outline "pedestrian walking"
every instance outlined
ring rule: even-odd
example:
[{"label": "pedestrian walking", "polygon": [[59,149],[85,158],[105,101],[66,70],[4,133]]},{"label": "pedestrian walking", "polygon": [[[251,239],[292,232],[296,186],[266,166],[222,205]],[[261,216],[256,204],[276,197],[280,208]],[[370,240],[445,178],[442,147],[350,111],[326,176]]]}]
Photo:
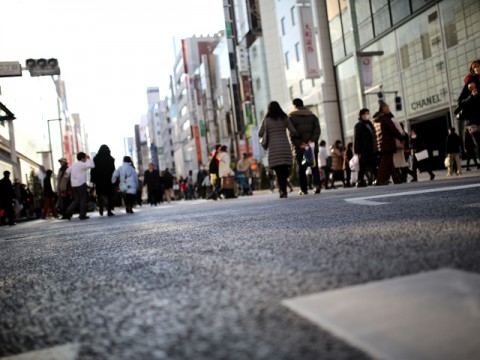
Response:
[{"label": "pedestrian walking", "polygon": [[306,171],[307,165],[303,163],[303,159],[305,150],[308,146],[313,145],[314,153],[314,163],[318,165],[312,168],[312,173],[315,189],[314,193],[319,195],[321,188],[318,161],[318,155],[319,151],[318,144],[321,132],[319,121],[317,116],[315,116],[312,112],[305,108],[302,100],[297,98],[293,100],[294,110],[289,113],[290,120],[296,132],[289,132],[290,140],[292,145],[292,149],[297,165],[301,189],[300,194],[304,195],[308,194]]},{"label": "pedestrian walking", "polygon": [[79,220],[86,220],[90,218],[87,215],[87,202],[88,198],[87,183],[87,175],[89,170],[95,167],[95,165],[88,155],[83,152],[79,152],[77,155],[77,161],[65,171],[70,175],[70,179],[73,195],[73,201],[66,210],[62,219],[70,219],[79,206]]},{"label": "pedestrian walking", "polygon": [[237,172],[237,177],[239,185],[242,190],[244,195],[250,195],[252,194],[250,185],[251,171],[252,162],[247,153],[243,153],[242,158],[238,160],[236,168]]},{"label": "pedestrian walking", "polygon": [[57,190],[56,188],[58,198],[56,207],[58,212],[62,215],[61,219],[65,219],[65,212],[72,202],[73,193],[71,185],[70,176],[67,172],[68,166],[67,158],[63,157],[58,160],[61,166],[57,174]]},{"label": "pedestrian walking", "polygon": [[42,212],[41,219],[47,219],[48,215],[51,213],[53,217],[57,218],[58,217],[55,204],[55,193],[52,187],[51,180],[52,170],[47,170],[45,178],[43,180],[43,192],[44,206]]},{"label": "pedestrian walking", "polygon": [[[269,103],[267,112],[259,130],[259,135],[262,139],[265,135],[267,137],[268,161],[269,169],[274,170],[277,178],[280,198],[288,198],[287,186],[292,164],[292,151],[287,132],[290,133],[292,138],[298,138],[298,134],[292,123],[277,101],[273,101]],[[302,176],[306,177],[305,172]],[[307,170],[304,167],[304,172]]]},{"label": "pedestrian walking", "polygon": [[456,111],[461,111],[461,115],[460,119],[464,121],[466,127],[472,136],[478,150],[480,147],[480,97],[479,93],[480,87],[480,59],[473,61],[470,66],[470,71],[465,80],[465,84],[458,100],[458,107]]},{"label": "pedestrian walking", "polygon": [[171,173],[169,168],[166,168],[163,174],[163,181],[165,189],[165,194],[167,202],[170,203],[172,199],[175,199],[175,196],[173,186],[173,177]]},{"label": "pedestrian walking", "polygon": [[98,203],[99,213],[103,217],[105,207],[106,208],[108,216],[114,216],[113,210],[114,206],[113,198],[115,189],[115,187],[111,182],[112,175],[115,170],[115,160],[111,155],[111,151],[107,145],[101,145],[96,155],[93,160],[95,166],[91,171],[91,180],[95,185],[95,189]]},{"label": "pedestrian walking", "polygon": [[394,118],[391,119],[394,124],[396,128],[400,133],[402,137],[402,140],[395,138],[395,152],[393,155],[393,159],[394,165],[401,182],[406,182],[408,176],[404,169],[408,169],[408,163],[406,162],[404,149],[405,147],[405,133],[400,123]]},{"label": "pedestrian walking", "polygon": [[1,224],[6,226],[8,218],[8,225],[12,226],[16,224],[15,219],[15,212],[13,203],[15,198],[15,193],[13,185],[10,179],[10,174],[11,174],[8,170],[3,172],[4,177],[0,181],[0,207],[3,211],[3,215],[1,218]]},{"label": "pedestrian walking", "polygon": [[[368,108],[360,109],[358,121],[354,128],[354,153],[358,156],[359,162],[359,166],[358,179],[356,185],[358,187],[366,187],[368,183],[372,183],[374,179],[372,175],[375,161],[375,150],[376,142],[374,126],[370,120],[370,113]],[[366,182],[365,178],[366,174],[368,178]]]},{"label": "pedestrian walking", "polygon": [[206,193],[207,187],[204,183],[205,179],[208,175],[208,173],[205,169],[203,165],[204,164],[199,164],[199,170],[197,174],[197,177],[196,182],[198,190],[198,194],[200,198],[205,199],[206,197]]},{"label": "pedestrian walking", "polygon": [[230,166],[230,161],[231,163],[230,157],[227,146],[222,146],[217,156],[219,163],[219,176],[221,180],[221,190],[220,195],[222,195],[226,198],[235,198],[234,191],[234,177],[233,179],[234,173]]},{"label": "pedestrian walking", "polygon": [[395,168],[393,160],[393,156],[396,150],[396,146],[395,139],[402,140],[402,136],[392,121],[393,116],[387,103],[381,103],[379,110],[373,117],[373,122],[376,133],[376,149],[380,154],[380,162],[376,182],[376,186],[388,185],[390,176],[395,184],[399,184],[401,181]]},{"label": "pedestrian walking", "polygon": [[335,189],[335,181],[341,181],[343,186],[345,184],[345,180],[343,168],[343,146],[341,140],[336,140],[334,145],[330,146],[331,157],[332,155],[331,175],[331,179],[330,188]]},{"label": "pedestrian walking", "polygon": [[111,180],[112,184],[119,183],[119,188],[123,195],[127,214],[133,214],[133,207],[136,201],[136,196],[138,184],[138,174],[135,169],[132,161],[129,156],[124,156],[122,165],[114,171]]},{"label": "pedestrian walking", "polygon": [[331,158],[328,151],[326,147],[326,142],[323,140],[320,141],[318,159],[321,172],[321,182],[323,185],[324,189],[329,189],[330,163],[329,159]]},{"label": "pedestrian walking", "polygon": [[466,170],[467,171],[471,171],[470,168],[470,160],[474,159],[473,160],[475,165],[476,165],[477,169],[480,169],[480,166],[478,162],[477,163],[478,154],[476,146],[472,136],[468,130],[469,129],[465,129],[464,135],[465,153],[467,157]]},{"label": "pedestrian walking", "polygon": [[446,145],[447,159],[448,167],[447,176],[452,176],[456,170],[456,175],[462,175],[461,152],[462,146],[462,142],[460,136],[456,132],[455,128],[451,127],[449,130],[449,134],[447,137]]},{"label": "pedestrian walking", "polygon": [[350,162],[354,155],[353,148],[353,142],[349,142],[347,145],[345,150],[343,154],[343,169],[345,173],[345,187],[351,187],[351,183],[352,171],[350,167]]},{"label": "pedestrian walking", "polygon": [[212,187],[212,191],[209,197],[209,199],[217,200],[219,193],[220,189],[219,166],[219,161],[217,156],[221,148],[221,144],[217,144],[212,152],[210,157],[209,166],[210,182]]},{"label": "pedestrian walking", "polygon": [[148,169],[144,173],[144,183],[147,187],[147,193],[148,203],[152,206],[157,206],[159,199],[160,177],[159,172],[151,161],[148,165]]},{"label": "pedestrian walking", "polygon": [[[420,161],[423,168],[429,173],[431,182],[435,179],[435,175],[432,170],[431,155],[431,151],[418,135],[415,129],[411,129],[410,142],[413,156],[412,161],[413,163],[412,170],[415,177],[412,181],[417,181],[418,178],[417,175],[420,169],[419,170]],[[419,153],[426,153],[426,157],[420,159]]]},{"label": "pedestrian walking", "polygon": [[186,186],[186,200],[194,200],[195,196],[195,192],[193,176],[193,171],[191,170],[189,170],[189,172],[187,176],[184,181]]}]

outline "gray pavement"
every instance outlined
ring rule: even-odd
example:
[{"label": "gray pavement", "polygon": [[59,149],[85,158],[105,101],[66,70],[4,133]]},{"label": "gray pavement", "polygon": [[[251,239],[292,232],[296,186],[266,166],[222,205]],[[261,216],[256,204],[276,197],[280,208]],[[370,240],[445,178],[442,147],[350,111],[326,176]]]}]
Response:
[{"label": "gray pavement", "polygon": [[[293,194],[287,199],[278,199],[277,194],[260,194],[250,197],[212,202],[199,200],[139,209],[134,215],[126,215],[119,209],[115,218],[101,217],[97,214],[87,221],[34,221],[0,229],[0,357],[27,353],[64,345],[75,350],[75,358],[83,359],[370,359],[368,355],[343,342],[328,332],[293,313],[281,304],[284,299],[447,267],[480,274],[480,188],[471,186],[480,183],[480,172],[474,171],[467,176],[394,186],[324,191],[321,195],[300,196]],[[383,205],[352,204],[345,199],[392,194],[400,192],[412,193],[408,195],[382,198]],[[461,186],[466,187],[447,191],[423,193],[419,191]]]}]

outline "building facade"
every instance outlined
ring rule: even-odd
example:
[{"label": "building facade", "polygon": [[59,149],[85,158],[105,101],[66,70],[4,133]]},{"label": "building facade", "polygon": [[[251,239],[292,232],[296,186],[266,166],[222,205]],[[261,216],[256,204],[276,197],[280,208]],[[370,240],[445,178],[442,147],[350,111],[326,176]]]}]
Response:
[{"label": "building facade", "polygon": [[414,128],[433,151],[439,165],[444,159],[447,130],[449,126],[462,127],[453,117],[457,98],[463,86],[463,79],[467,75],[470,62],[479,57],[480,39],[480,2],[476,0],[354,0],[327,0],[329,26],[345,139],[351,139],[360,108],[367,107],[374,113],[378,108],[378,90],[384,90],[384,99],[394,111],[395,94],[401,97],[402,109],[393,112],[396,118],[405,124],[407,129]]}]

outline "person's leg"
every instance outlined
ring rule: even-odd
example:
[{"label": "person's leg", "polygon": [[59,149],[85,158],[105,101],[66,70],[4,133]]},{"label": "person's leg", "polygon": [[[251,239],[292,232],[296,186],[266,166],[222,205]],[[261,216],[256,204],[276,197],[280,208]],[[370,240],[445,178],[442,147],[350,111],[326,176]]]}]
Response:
[{"label": "person's leg", "polygon": [[44,206],[42,210],[41,217],[41,219],[46,219],[48,215],[49,207],[50,209],[49,197],[44,197]]},{"label": "person's leg", "polygon": [[454,158],[453,154],[447,154],[447,157],[449,162],[447,170],[447,176],[451,176],[454,172]]},{"label": "person's leg", "polygon": [[88,195],[87,186],[88,185],[84,184],[83,185],[79,187],[80,197],[79,204],[80,202],[80,218],[85,218],[87,215],[87,205]]},{"label": "person's leg", "polygon": [[[393,152],[390,157],[389,155],[388,157],[390,176],[391,176],[394,183],[394,184],[398,184],[402,183],[397,170],[395,167],[393,160]],[[388,179],[387,180],[388,182]]]},{"label": "person's leg", "polygon": [[296,159],[298,170],[299,179],[301,191],[302,192],[306,194],[308,191],[307,181],[306,172],[307,167],[303,165],[302,166],[303,154],[296,155]]},{"label": "person's leg", "polygon": [[286,166],[282,165],[284,166],[278,166],[273,168],[276,174],[279,187],[280,196],[281,195],[283,195],[287,193],[286,189],[287,187],[287,175]]},{"label": "person's leg", "polygon": [[388,154],[383,152],[380,156],[380,162],[376,179],[376,185],[386,185],[390,175],[389,171],[389,167]]},{"label": "person's leg", "polygon": [[79,205],[80,203],[80,192],[79,188],[81,187],[72,187],[72,190],[73,200],[70,204],[65,212],[64,217],[67,218],[71,218],[73,214]]},{"label": "person's leg", "polygon": [[457,174],[460,175],[462,174],[462,168],[461,157],[461,153],[455,153],[454,155],[454,159],[456,164],[457,170]]}]

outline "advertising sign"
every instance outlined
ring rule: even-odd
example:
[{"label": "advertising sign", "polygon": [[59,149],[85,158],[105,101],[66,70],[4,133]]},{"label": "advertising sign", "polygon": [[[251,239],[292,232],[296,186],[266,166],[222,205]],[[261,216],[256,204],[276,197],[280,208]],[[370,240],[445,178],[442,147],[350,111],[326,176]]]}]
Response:
[{"label": "advertising sign", "polygon": [[302,28],[302,47],[304,59],[305,74],[305,78],[312,79],[320,77],[320,69],[317,51],[317,43],[315,39],[315,29],[313,19],[313,14],[311,6],[298,6],[299,14],[300,24]]}]

